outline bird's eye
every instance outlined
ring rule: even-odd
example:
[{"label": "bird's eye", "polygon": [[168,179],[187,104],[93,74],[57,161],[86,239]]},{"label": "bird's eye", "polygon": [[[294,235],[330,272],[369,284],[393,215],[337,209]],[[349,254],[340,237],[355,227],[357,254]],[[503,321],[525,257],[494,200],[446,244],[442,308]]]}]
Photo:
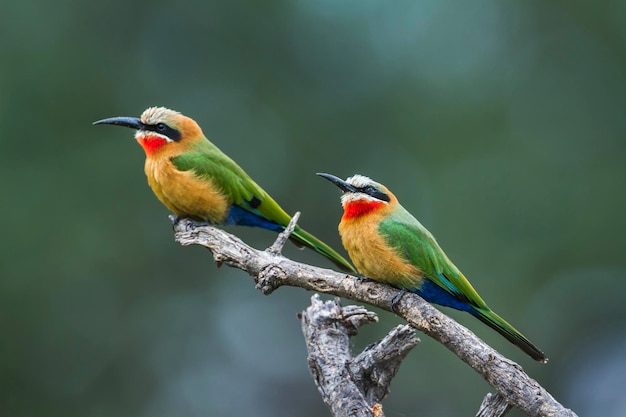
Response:
[{"label": "bird's eye", "polygon": [[382,191],[380,190],[376,187],[372,185],[368,185],[360,189],[360,191],[373,197],[379,200],[389,202],[390,200],[389,196]]},{"label": "bird's eye", "polygon": [[158,123],[156,126],[157,130],[160,132],[165,132],[167,130],[167,126],[163,123]]}]

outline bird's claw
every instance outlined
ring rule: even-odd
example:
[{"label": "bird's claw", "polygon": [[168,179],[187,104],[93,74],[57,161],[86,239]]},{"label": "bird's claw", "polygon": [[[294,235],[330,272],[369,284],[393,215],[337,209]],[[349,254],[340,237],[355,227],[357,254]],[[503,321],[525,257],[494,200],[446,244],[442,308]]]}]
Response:
[{"label": "bird's claw", "polygon": [[399,293],[396,294],[393,298],[391,302],[391,309],[394,313],[398,314],[397,308],[399,303],[403,296],[407,293],[407,289],[401,289]]}]

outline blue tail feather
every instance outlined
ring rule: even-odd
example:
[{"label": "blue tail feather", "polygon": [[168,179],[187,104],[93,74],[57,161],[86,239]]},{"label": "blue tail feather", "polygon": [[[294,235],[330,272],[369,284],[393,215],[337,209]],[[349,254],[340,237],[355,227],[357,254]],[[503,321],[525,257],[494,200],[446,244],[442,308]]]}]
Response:
[{"label": "blue tail feather", "polygon": [[472,306],[456,297],[452,294],[425,277],[420,288],[411,290],[413,292],[419,295],[427,301],[431,303],[452,308],[458,310],[468,312],[472,314],[476,314],[476,309],[472,307]]},{"label": "blue tail feather", "polygon": [[224,222],[225,225],[233,225],[244,226],[257,227],[277,232],[281,232],[284,228],[283,226],[237,206],[231,206]]}]

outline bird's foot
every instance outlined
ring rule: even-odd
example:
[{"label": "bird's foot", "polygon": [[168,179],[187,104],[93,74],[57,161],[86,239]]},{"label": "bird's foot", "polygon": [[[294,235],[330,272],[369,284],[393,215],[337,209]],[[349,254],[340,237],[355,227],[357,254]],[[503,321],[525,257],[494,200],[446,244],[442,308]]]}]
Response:
[{"label": "bird's foot", "polygon": [[397,308],[399,303],[403,296],[407,293],[407,289],[401,289],[399,293],[396,294],[393,298],[391,302],[391,309],[394,313],[398,314]]},{"label": "bird's foot", "polygon": [[357,281],[357,284],[359,284],[363,283],[367,281],[371,281],[370,279],[363,275],[359,273],[353,273],[355,274],[350,274],[355,277]]},{"label": "bird's foot", "polygon": [[188,221],[191,223],[187,225],[187,228],[194,227],[210,226],[210,225],[214,224],[210,222],[202,220],[198,220],[190,217],[180,216],[172,214],[169,217],[171,221],[174,228],[179,224],[181,220],[186,219],[190,220]]}]

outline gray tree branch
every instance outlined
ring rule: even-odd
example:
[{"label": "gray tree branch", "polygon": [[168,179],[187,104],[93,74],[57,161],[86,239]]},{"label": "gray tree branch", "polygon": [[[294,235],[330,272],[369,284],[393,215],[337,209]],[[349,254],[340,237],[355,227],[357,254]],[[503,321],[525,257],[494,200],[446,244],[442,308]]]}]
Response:
[{"label": "gray tree branch", "polygon": [[310,305],[302,314],[302,327],[307,343],[309,369],[324,401],[336,417],[384,417],[380,403],[389,391],[389,385],[399,368],[403,358],[420,341],[415,337],[414,330],[407,325],[396,327],[381,341],[368,347],[355,358],[351,355],[349,337],[357,334],[359,326],[379,320],[376,315],[362,307],[352,306],[342,307],[339,297],[324,303],[316,293]]},{"label": "gray tree branch", "polygon": [[283,285],[299,287],[312,291],[329,294],[368,304],[394,313],[403,318],[412,327],[417,329],[441,343],[482,376],[508,404],[518,408],[530,416],[558,416],[577,417],[574,412],[564,407],[548,392],[525,373],[520,365],[506,358],[483,342],[470,331],[442,313],[414,293],[405,293],[392,309],[392,300],[400,293],[397,289],[371,280],[295,262],[269,251],[260,251],[250,247],[238,238],[220,229],[206,225],[199,225],[188,219],[181,219],[174,227],[176,241],[183,245],[200,245],[210,249],[217,264],[225,264],[245,271],[253,277],[257,289],[267,295]]}]

